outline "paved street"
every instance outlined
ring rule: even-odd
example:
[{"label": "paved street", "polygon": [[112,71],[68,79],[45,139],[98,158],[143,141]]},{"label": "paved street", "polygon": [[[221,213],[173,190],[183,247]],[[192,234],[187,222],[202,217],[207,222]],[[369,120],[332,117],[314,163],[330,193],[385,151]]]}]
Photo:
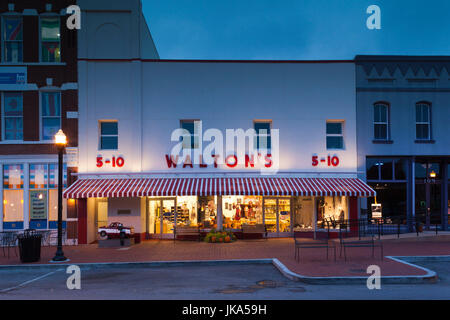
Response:
[{"label": "paved street", "polygon": [[428,262],[419,264],[438,273],[440,280],[434,284],[406,285],[382,285],[381,290],[369,290],[363,285],[311,285],[290,281],[271,265],[239,265],[193,266],[154,268],[83,267],[81,273],[81,290],[67,290],[66,281],[69,275],[65,273],[65,269],[9,270],[0,270],[0,299],[184,299],[188,300],[205,299],[230,299],[234,300],[251,299],[448,299],[450,295],[450,262]]}]

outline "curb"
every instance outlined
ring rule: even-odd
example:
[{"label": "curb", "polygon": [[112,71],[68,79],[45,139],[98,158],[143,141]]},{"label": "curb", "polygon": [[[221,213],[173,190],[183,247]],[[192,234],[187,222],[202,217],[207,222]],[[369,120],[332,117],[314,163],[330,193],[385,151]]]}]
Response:
[{"label": "curb", "polygon": [[[321,284],[330,285],[334,284],[338,285],[349,284],[366,284],[369,276],[369,273],[367,277],[355,276],[324,277],[305,276],[292,272],[277,259],[274,257],[273,262],[274,266],[286,277],[290,279],[290,280],[302,282],[310,284]],[[410,257],[396,257],[386,256],[386,258],[420,269],[426,272],[426,275],[393,276],[381,276],[381,284],[414,284],[435,283],[437,280],[437,276],[436,272],[420,266],[402,260],[399,258],[412,258]],[[450,256],[445,256],[446,260],[434,259],[431,261],[450,261]],[[427,261],[420,257],[421,259],[415,261]]]},{"label": "curb", "polygon": [[[276,258],[269,258],[265,259],[246,259],[224,260],[195,260],[173,261],[131,262],[115,262],[93,263],[76,263],[79,267],[98,268],[115,268],[120,267],[135,268],[150,267],[148,268],[178,266],[193,266],[200,265],[205,266],[235,264],[271,264],[283,275],[287,278],[293,281],[297,281],[309,284],[341,285],[350,284],[366,284],[368,277],[354,276],[321,277],[307,276],[295,273],[290,270],[281,262]],[[393,276],[381,276],[381,284],[415,284],[434,283],[438,280],[436,272],[420,266],[416,265],[410,262],[427,261],[450,261],[450,256],[386,256],[386,258],[426,271],[426,275]],[[0,271],[7,270],[56,269],[73,265],[69,263],[61,264],[44,264],[22,265],[0,265]]]}]

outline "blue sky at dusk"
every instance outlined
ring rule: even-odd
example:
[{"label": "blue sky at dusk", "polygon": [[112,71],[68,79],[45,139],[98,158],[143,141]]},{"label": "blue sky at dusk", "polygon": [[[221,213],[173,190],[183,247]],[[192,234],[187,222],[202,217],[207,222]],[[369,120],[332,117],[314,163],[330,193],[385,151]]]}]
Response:
[{"label": "blue sky at dusk", "polygon": [[[445,55],[450,55],[450,0],[239,0],[142,0],[144,14],[161,58],[166,59],[272,59],[277,60],[352,59],[357,54]],[[381,8],[381,30],[368,30],[365,22],[369,16],[366,12],[367,7],[374,4]]]}]

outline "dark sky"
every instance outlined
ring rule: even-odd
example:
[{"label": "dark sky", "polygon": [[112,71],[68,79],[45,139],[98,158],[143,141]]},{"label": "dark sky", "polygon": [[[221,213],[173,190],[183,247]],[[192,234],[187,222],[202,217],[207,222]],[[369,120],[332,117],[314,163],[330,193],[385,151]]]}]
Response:
[{"label": "dark sky", "polygon": [[[144,14],[161,58],[166,59],[269,59],[280,60],[351,59],[357,54],[446,55],[450,55],[450,0],[239,0],[142,0]],[[369,30],[366,26],[366,21],[369,16],[366,12],[368,5],[378,5],[381,10],[381,30]]]}]

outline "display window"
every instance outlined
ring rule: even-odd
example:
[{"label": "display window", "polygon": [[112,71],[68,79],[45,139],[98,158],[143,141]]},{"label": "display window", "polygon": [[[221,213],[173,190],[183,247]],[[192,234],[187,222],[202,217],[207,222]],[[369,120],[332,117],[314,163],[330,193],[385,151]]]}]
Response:
[{"label": "display window", "polygon": [[258,196],[222,196],[223,228],[228,229],[241,229],[242,224],[254,225],[263,223],[262,197]]},{"label": "display window", "polygon": [[23,165],[17,165],[14,164],[10,165],[3,165],[3,170],[3,229],[23,229],[24,213],[23,205],[24,201],[24,192],[23,194],[24,180]]},{"label": "display window", "polygon": [[348,212],[347,197],[343,196],[326,196],[324,197],[317,197],[316,202],[317,224],[318,228],[323,228],[338,229],[341,227],[345,220],[348,220]]},{"label": "display window", "polygon": [[293,197],[292,202],[293,200],[293,227],[294,231],[310,231],[313,229],[314,213],[313,205],[314,205],[312,197]]}]

